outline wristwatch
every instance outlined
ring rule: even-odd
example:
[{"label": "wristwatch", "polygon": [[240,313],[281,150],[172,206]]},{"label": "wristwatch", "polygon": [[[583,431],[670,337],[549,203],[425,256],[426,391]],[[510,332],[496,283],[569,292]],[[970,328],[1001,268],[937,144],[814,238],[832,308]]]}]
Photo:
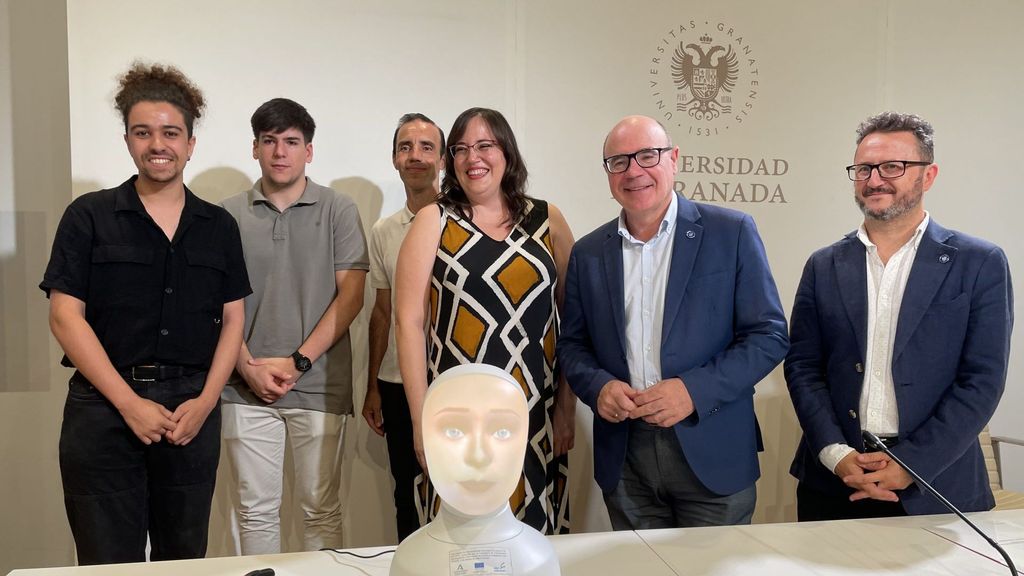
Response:
[{"label": "wristwatch", "polygon": [[297,350],[291,355],[294,362],[296,369],[301,372],[307,372],[312,367],[312,363],[309,358],[303,355]]}]

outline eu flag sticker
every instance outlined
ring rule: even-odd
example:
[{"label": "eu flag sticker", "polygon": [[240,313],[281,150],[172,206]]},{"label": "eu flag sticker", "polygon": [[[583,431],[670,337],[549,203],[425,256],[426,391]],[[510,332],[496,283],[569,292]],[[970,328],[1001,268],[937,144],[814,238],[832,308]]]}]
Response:
[{"label": "eu flag sticker", "polygon": [[449,552],[449,576],[509,576],[513,574],[510,550],[506,548],[473,548]]}]

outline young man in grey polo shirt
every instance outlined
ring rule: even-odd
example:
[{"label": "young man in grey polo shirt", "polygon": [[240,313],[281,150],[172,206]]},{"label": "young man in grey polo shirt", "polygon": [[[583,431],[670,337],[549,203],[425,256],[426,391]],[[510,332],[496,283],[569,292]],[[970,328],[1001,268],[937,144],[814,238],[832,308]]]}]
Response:
[{"label": "young man in grey polo shirt", "polygon": [[295,486],[303,513],[305,550],[341,546],[340,454],[346,415],[352,413],[352,367],[348,327],[361,309],[369,256],[356,205],[346,197],[305,177],[305,165],[312,161],[315,124],[305,108],[289,99],[277,98],[262,104],[252,116],[253,154],[263,173],[252,189],[225,200],[222,204],[238,222],[253,293],[245,301],[245,331],[236,369],[223,394],[223,434],[228,455],[238,475],[240,495],[239,517],[242,554],[280,553],[280,507],[282,499],[285,442],[291,446],[295,470]]}]

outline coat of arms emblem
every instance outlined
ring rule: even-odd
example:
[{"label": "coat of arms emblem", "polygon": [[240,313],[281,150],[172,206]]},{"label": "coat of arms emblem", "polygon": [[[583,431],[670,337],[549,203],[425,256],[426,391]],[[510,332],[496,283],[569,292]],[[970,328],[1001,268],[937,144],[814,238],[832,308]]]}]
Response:
[{"label": "coat of arms emblem", "polygon": [[[673,81],[679,90],[679,98],[676,105],[677,111],[684,111],[697,120],[711,120],[725,113],[731,112],[731,97],[726,93],[731,93],[737,81],[739,70],[739,64],[737,56],[730,46],[713,45],[711,37],[706,34],[700,37],[700,44],[680,42],[673,55],[671,68]],[[706,52],[702,45],[707,47]]]}]

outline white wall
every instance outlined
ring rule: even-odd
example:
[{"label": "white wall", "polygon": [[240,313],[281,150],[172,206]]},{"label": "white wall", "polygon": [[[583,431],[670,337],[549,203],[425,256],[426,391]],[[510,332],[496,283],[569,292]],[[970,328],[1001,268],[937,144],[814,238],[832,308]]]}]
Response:
[{"label": "white wall", "polygon": [[[531,193],[560,205],[578,237],[617,214],[599,163],[603,135],[620,116],[632,113],[660,115],[659,100],[672,106],[677,93],[658,48],[710,34],[712,43],[746,48],[733,103],[739,110],[751,103],[741,121],[696,122],[681,112],[665,122],[684,155],[783,159],[789,170],[782,176],[678,175],[689,191],[714,185],[779,187],[787,202],[725,202],[757,219],[787,311],[807,255],[857,226],[859,219],[843,169],[852,157],[855,124],[870,114],[888,108],[919,112],[936,125],[939,180],[926,197],[926,206],[941,223],[994,240],[1006,249],[1015,272],[1024,264],[1024,253],[1012,215],[1023,206],[1013,186],[1024,113],[1014,99],[1024,89],[1015,26],[1024,19],[1024,4],[1013,1],[870,0],[854,3],[654,0],[635,6],[607,0],[372,2],[298,0],[285,5],[238,0],[184,0],[160,9],[148,3],[108,0],[68,0],[67,42],[73,189],[75,194],[117,184],[134,171],[121,139],[122,128],[111,104],[115,78],[134,58],[178,64],[206,93],[210,111],[197,127],[197,150],[185,177],[196,191],[214,202],[247,186],[260,174],[250,155],[249,115],[265,99],[284,95],[305,104],[319,124],[310,176],[354,195],[367,225],[401,205],[403,189],[389,161],[390,140],[396,118],[408,111],[425,112],[447,129],[460,110],[477,105],[500,108],[512,122],[531,171]],[[13,542],[48,539],[56,553],[44,558],[1,544],[0,569],[68,562],[71,544],[63,519],[55,463],[55,436],[65,371],[53,368],[35,426],[46,429],[29,443],[2,441],[5,467],[4,486],[34,484],[36,497],[1,500],[0,535],[12,534]],[[392,542],[394,527],[384,445],[357,417],[346,438],[347,546]],[[756,405],[766,441],[756,522],[794,519],[794,483],[787,470],[799,433],[779,369],[757,387]],[[577,448],[572,455],[573,522],[578,530],[604,529],[608,523],[591,475],[588,408],[580,407]],[[1024,402],[1014,379],[1021,371],[1021,343],[1016,339],[1008,389],[993,423],[994,433],[1024,437],[1024,425],[1014,413]],[[215,507],[211,554],[231,554],[231,471],[224,466]],[[44,502],[46,532],[20,530],[14,518],[29,516]],[[33,326],[45,326],[38,292],[25,291]],[[1024,458],[1010,458],[1009,484],[1024,487]],[[365,359],[365,316],[355,325],[356,359]],[[24,420],[2,419],[3,439],[28,428]],[[5,391],[0,417],[14,415],[20,396]],[[49,203],[67,204],[66,191],[49,191]],[[288,517],[290,542],[298,543],[296,518]],[[695,127],[718,129],[713,136],[695,136]],[[366,371],[356,368],[360,399]],[[34,285],[41,262],[23,284]],[[57,220],[47,219],[48,238]],[[60,357],[51,347],[50,366]]]}]

